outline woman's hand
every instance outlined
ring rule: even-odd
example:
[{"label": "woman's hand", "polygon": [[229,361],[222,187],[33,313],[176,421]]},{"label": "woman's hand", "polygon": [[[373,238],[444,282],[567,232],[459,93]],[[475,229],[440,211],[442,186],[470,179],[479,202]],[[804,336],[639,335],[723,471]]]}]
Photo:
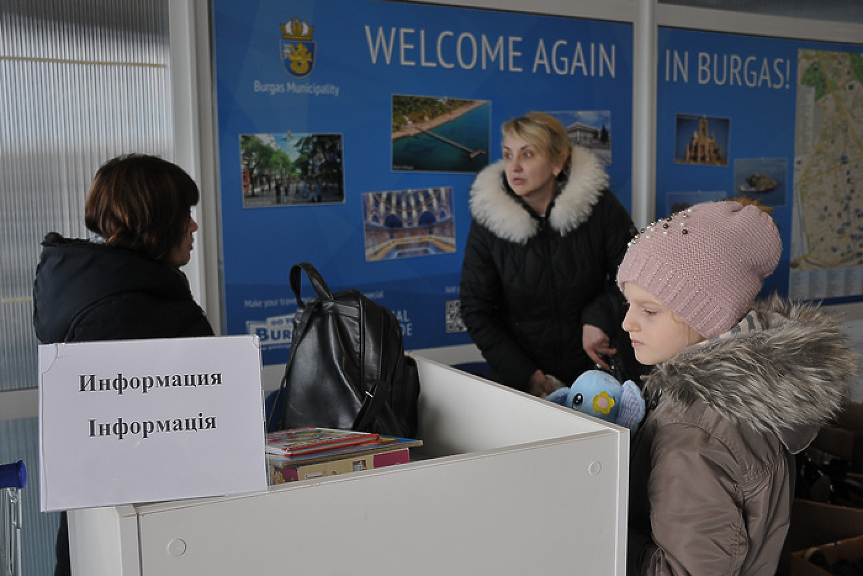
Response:
[{"label": "woman's hand", "polygon": [[610,339],[600,328],[587,324],[583,324],[583,348],[587,354],[595,364],[596,368],[607,370],[611,368],[602,356],[609,357],[615,355],[617,350],[610,347]]},{"label": "woman's hand", "polygon": [[528,389],[530,394],[543,398],[555,390],[554,381],[545,375],[541,370],[537,369],[531,377]]}]

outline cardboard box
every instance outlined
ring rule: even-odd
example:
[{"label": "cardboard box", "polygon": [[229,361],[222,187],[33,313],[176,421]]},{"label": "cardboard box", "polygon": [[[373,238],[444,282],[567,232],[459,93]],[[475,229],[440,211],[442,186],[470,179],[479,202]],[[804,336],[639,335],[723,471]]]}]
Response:
[{"label": "cardboard box", "polygon": [[848,461],[852,471],[863,472],[863,404],[857,403],[849,403],[830,426],[823,427],[813,442],[812,447]]},{"label": "cardboard box", "polygon": [[790,566],[790,576],[831,576],[831,572],[809,561],[809,557],[816,551],[822,553],[827,562],[827,566],[831,566],[842,560],[857,562],[863,558],[863,535],[819,546],[805,550],[801,550],[792,554]]},{"label": "cardboard box", "polygon": [[851,470],[863,473],[863,431],[856,431],[844,428],[834,427],[823,427],[811,446],[819,450],[848,462]]},{"label": "cardboard box", "polygon": [[846,405],[841,413],[837,417],[835,424],[836,427],[842,428],[854,431],[863,432],[863,404],[850,402]]},{"label": "cardboard box", "polygon": [[863,535],[863,509],[845,507],[799,499],[795,499],[792,508],[790,527],[784,546],[777,573],[783,576],[790,576],[790,561],[793,554],[813,547]]}]

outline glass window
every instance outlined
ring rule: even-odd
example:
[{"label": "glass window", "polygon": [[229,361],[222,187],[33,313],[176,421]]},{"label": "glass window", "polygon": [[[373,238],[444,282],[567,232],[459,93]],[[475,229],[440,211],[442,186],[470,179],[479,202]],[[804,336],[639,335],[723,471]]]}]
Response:
[{"label": "glass window", "polygon": [[32,329],[32,282],[43,236],[52,230],[71,237],[86,237],[82,210],[92,175],[103,162],[122,153],[143,152],[171,159],[174,155],[170,83],[168,0],[117,2],[101,0],[0,0],[0,227],[0,464],[24,459],[30,475],[22,497],[24,507],[23,570],[24,574],[52,574],[58,514],[39,514],[38,475],[38,420],[4,412],[3,394],[37,388],[37,341]]},{"label": "glass window", "polygon": [[167,0],[132,2],[106,2],[98,0],[58,0],[34,2],[5,0],[0,17],[0,136],[0,212],[3,222],[0,243],[0,294],[2,301],[0,308],[0,391],[36,387],[35,374],[36,341],[31,328],[32,306],[32,280],[42,237],[51,230],[79,238],[87,235],[83,223],[83,205],[92,175],[102,162],[121,153],[144,152],[172,157]]}]

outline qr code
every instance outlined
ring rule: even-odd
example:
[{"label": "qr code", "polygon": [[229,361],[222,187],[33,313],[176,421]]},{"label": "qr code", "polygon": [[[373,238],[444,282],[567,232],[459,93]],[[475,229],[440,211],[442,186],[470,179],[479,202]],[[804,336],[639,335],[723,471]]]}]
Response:
[{"label": "qr code", "polygon": [[445,333],[455,333],[466,332],[467,330],[461,316],[460,305],[460,300],[449,300],[445,302]]}]

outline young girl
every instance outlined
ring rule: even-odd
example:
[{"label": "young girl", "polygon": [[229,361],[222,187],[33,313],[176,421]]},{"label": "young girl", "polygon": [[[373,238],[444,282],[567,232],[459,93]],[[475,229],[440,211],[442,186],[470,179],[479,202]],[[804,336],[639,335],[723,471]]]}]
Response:
[{"label": "young girl", "polygon": [[632,444],[628,574],[719,574],[774,575],[788,528],[793,497],[794,454],[804,450],[846,400],[856,358],[846,344],[840,321],[814,306],[789,303],[774,295],[768,302],[754,302],[764,278],[774,271],[781,255],[782,244],[772,218],[757,206],[726,201],[700,204],[648,227],[632,240],[616,277],[629,305],[622,327],[629,333],[639,362],[656,366],[644,382],[649,412]]}]

